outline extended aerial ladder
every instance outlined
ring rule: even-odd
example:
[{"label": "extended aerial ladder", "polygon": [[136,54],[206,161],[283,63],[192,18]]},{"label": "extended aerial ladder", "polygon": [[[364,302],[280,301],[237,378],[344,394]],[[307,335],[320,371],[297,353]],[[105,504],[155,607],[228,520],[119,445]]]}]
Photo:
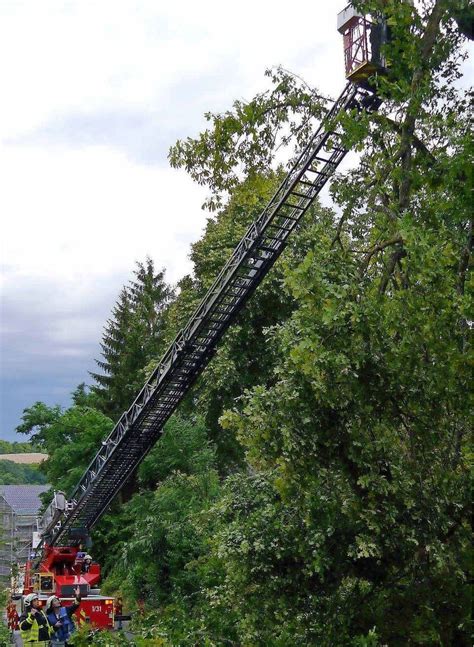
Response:
[{"label": "extended aerial ladder", "polygon": [[329,179],[333,175],[348,151],[343,142],[343,130],[339,119],[344,113],[377,110],[381,102],[366,79],[377,71],[376,63],[370,65],[370,23],[350,6],[340,14],[338,29],[344,35],[346,74],[350,81],[325,117],[316,133],[295,161],[288,174],[258,218],[253,222],[183,330],[176,337],[128,410],[122,416],[95,456],[71,495],[62,506],[52,505],[45,515],[41,530],[43,544],[50,546],[72,545],[80,543],[104,513],[109,504],[153,446],[162,433],[164,426],[211,359],[219,341],[285,248],[288,239]]}]

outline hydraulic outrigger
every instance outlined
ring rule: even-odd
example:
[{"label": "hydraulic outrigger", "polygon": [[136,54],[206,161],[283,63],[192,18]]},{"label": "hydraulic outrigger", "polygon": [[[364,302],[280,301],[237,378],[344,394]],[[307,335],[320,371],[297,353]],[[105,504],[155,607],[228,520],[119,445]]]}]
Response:
[{"label": "hydraulic outrigger", "polygon": [[[382,46],[386,37],[383,19],[369,20],[350,5],[338,17],[338,29],[344,38],[346,76],[349,82],[324,119],[309,143],[296,160],[288,174],[261,214],[251,225],[185,327],[177,336],[128,410],[122,416],[91,462],[72,494],[67,500],[62,493],[57,493],[40,521],[41,540],[37,549],[39,556],[30,570],[37,573],[35,581],[29,579],[24,589],[25,594],[36,588],[40,593],[63,595],[61,577],[58,572],[61,564],[72,576],[76,575],[85,595],[89,595],[98,578],[90,581],[73,572],[80,547],[109,504],[153,446],[162,433],[165,424],[211,359],[219,341],[283,251],[290,235],[348,152],[344,144],[340,117],[345,113],[377,110],[381,102],[371,82],[374,75],[383,71]],[[64,581],[68,593],[72,581]],[[48,590],[42,591],[46,581]]]}]

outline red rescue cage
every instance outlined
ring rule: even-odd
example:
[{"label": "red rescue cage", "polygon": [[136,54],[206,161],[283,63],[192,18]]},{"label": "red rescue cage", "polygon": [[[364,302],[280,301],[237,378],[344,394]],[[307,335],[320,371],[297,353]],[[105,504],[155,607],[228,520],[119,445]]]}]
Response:
[{"label": "red rescue cage", "polygon": [[381,47],[387,40],[387,28],[385,23],[381,21],[372,21],[349,4],[338,16],[337,29],[343,35],[345,71],[347,79],[359,85],[368,85],[368,79],[376,73],[384,69],[385,63],[381,51]]}]

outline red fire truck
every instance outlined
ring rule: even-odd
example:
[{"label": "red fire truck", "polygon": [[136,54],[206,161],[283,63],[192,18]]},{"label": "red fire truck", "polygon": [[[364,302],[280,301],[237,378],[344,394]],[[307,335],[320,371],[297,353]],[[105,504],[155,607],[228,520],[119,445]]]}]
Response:
[{"label": "red fire truck", "polygon": [[75,600],[74,590],[79,587],[81,598],[81,605],[75,613],[76,625],[86,623],[93,629],[114,629],[115,611],[121,613],[121,609],[117,609],[113,597],[101,595],[99,586],[100,578],[100,564],[92,563],[86,572],[83,572],[83,551],[78,547],[51,546],[45,545],[42,552],[41,561],[28,560],[19,574],[17,582],[12,588],[12,600],[8,607],[8,617],[9,625],[12,630],[17,629],[18,618],[23,609],[23,601],[25,596],[33,592],[38,594],[41,608],[45,608],[47,599],[54,594],[59,598],[63,606],[70,606]]},{"label": "red fire truck", "polygon": [[44,606],[49,596],[56,595],[64,606],[70,606],[74,600],[74,590],[79,586],[81,597],[81,606],[76,612],[76,616],[79,623],[89,623],[92,628],[114,628],[114,598],[101,595],[98,586],[100,579],[100,565],[93,562],[87,572],[82,572],[83,562],[83,551],[78,547],[51,546],[45,545],[41,560],[35,568],[35,561],[27,561],[25,569],[23,591],[23,596],[33,592],[38,593],[40,601]]}]

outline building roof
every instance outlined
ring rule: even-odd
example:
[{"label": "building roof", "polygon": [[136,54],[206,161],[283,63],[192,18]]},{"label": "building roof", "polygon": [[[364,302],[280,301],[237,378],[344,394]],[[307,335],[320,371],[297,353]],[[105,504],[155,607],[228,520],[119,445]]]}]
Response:
[{"label": "building roof", "polygon": [[38,513],[42,503],[39,497],[40,494],[50,489],[50,485],[0,485],[0,494],[17,515],[34,515]]},{"label": "building roof", "polygon": [[49,457],[45,454],[36,452],[31,453],[2,454],[0,454],[0,460],[8,460],[20,464],[38,464]]}]

